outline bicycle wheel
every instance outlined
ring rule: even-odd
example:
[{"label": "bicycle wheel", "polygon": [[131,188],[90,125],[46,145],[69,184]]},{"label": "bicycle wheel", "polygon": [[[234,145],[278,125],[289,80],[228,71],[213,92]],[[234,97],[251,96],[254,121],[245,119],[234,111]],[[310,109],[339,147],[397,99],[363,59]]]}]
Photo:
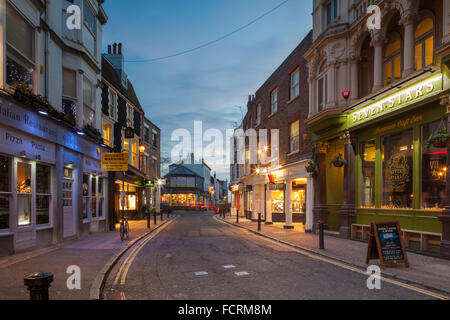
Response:
[{"label": "bicycle wheel", "polygon": [[127,238],[129,238],[129,236],[130,230],[128,221],[126,221],[125,224],[125,230]]},{"label": "bicycle wheel", "polygon": [[121,222],[120,225],[120,236],[121,240],[123,240],[125,236],[125,231],[127,230],[125,230],[123,222]]}]

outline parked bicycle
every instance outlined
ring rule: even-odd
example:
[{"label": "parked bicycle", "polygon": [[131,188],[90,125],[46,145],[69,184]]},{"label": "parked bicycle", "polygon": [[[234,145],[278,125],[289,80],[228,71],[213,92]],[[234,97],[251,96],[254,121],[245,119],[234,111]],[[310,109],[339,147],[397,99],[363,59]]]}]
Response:
[{"label": "parked bicycle", "polygon": [[123,241],[125,237],[125,235],[128,240],[129,238],[129,234],[130,230],[129,225],[127,218],[128,217],[123,217],[120,224],[120,236],[122,241]]}]

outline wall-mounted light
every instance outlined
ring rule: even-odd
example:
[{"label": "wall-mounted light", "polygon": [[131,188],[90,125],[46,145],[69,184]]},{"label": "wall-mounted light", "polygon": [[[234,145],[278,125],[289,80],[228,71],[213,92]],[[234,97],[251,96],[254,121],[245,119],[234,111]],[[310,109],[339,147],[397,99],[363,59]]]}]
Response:
[{"label": "wall-mounted light", "polygon": [[81,129],[77,129],[76,134],[80,135],[81,136],[85,136],[84,130],[83,132]]},{"label": "wall-mounted light", "polygon": [[20,157],[26,157],[27,155],[26,156],[26,151],[25,150],[20,152]]},{"label": "wall-mounted light", "polygon": [[139,148],[140,152],[143,153],[144,153],[146,149],[144,145],[141,145]]}]

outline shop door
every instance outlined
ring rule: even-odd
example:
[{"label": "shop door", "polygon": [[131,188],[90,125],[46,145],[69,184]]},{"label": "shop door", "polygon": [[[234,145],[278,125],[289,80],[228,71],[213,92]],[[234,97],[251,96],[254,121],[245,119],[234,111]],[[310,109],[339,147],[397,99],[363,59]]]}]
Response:
[{"label": "shop door", "polygon": [[63,184],[63,200],[64,222],[64,238],[72,237],[76,235],[75,210],[73,199],[74,181],[71,179],[64,179]]}]

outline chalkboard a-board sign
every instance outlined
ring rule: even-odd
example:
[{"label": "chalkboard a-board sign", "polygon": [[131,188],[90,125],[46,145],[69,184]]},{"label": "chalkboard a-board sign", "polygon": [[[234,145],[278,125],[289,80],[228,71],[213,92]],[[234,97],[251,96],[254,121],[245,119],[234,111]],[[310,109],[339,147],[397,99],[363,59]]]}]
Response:
[{"label": "chalkboard a-board sign", "polygon": [[371,227],[367,254],[366,263],[369,264],[370,260],[379,259],[381,266],[385,266],[391,264],[404,263],[406,267],[409,267],[408,259],[406,253],[400,227],[399,222],[395,221],[393,222],[378,222],[371,223]]}]

